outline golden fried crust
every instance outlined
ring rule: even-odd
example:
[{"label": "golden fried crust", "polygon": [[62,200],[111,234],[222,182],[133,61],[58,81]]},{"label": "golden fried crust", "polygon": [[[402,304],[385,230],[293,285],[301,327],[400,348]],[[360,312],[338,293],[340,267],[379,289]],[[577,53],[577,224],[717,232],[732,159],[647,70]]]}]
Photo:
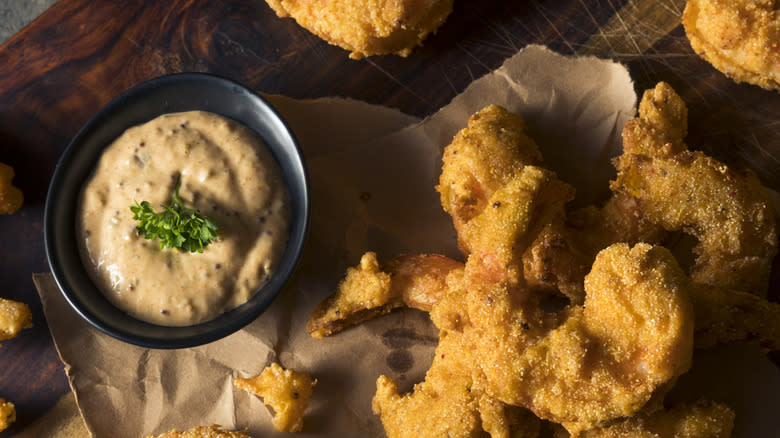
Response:
[{"label": "golden fried crust", "polygon": [[444,149],[442,170],[436,190],[440,193],[441,204],[445,211],[452,216],[454,226],[458,234],[458,243],[465,254],[471,252],[465,228],[467,223],[486,209],[493,194],[518,175],[526,165],[536,164],[541,161],[542,157],[537,145],[525,132],[526,124],[522,117],[496,105],[490,105],[470,117],[467,127],[458,132],[449,145]]},{"label": "golden fried crust", "polygon": [[583,303],[585,295],[583,280],[587,269],[583,261],[586,257],[570,243],[574,240],[569,230],[564,227],[562,220],[557,220],[546,225],[531,245],[523,254],[523,274],[528,286],[537,290],[547,292],[560,292],[569,298],[571,304],[579,305]]},{"label": "golden fried crust", "polygon": [[[469,301],[469,318],[480,334],[481,345],[475,344],[481,359],[482,369],[488,381],[487,392],[506,403],[525,406],[542,418],[560,423],[573,432],[588,429],[613,419],[634,414],[648,402],[656,392],[689,368],[692,352],[694,316],[688,295],[688,279],[665,248],[641,244],[631,248],[624,244],[616,244],[600,252],[585,282],[586,298],[584,308],[572,307],[569,316],[561,326],[535,340],[533,323],[526,325],[526,339],[513,328],[522,325],[518,319],[517,307],[507,306],[499,295]],[[471,310],[483,306],[485,311]]]},{"label": "golden fried crust", "polygon": [[399,395],[396,383],[387,376],[380,376],[377,382],[377,390],[372,402],[373,411],[380,416],[388,438],[401,438],[419,436],[446,436],[454,438],[478,437],[481,432],[478,391],[474,387],[470,372],[473,367],[473,359],[468,348],[463,345],[459,334],[453,332],[449,334],[443,333],[436,349],[433,362],[427,373],[424,381],[416,385],[411,393]]},{"label": "golden fried crust", "polygon": [[32,327],[32,316],[29,308],[26,304],[6,299],[0,298],[0,340],[4,340],[11,339],[17,336],[22,329]]},{"label": "golden fried crust", "polygon": [[683,141],[687,134],[687,106],[668,83],[660,82],[653,89],[646,90],[639,104],[639,117],[633,119],[626,123],[622,132],[623,148],[623,154],[640,154],[652,156],[662,153],[679,152],[687,148]]},{"label": "golden fried crust", "polygon": [[188,430],[180,432],[175,429],[157,436],[149,436],[146,438],[251,438],[246,431],[230,431],[222,429],[221,426],[213,425],[211,426],[197,426]]},{"label": "golden fried crust", "polygon": [[765,190],[753,173],[735,173],[722,163],[699,152],[685,152],[669,157],[648,157],[639,154],[621,157],[617,178],[612,187],[637,199],[647,219],[669,230],[684,230],[698,239],[699,243],[694,249],[697,258],[690,274],[695,282],[726,288],[748,291],[764,295],[768,284],[771,262],[777,251],[777,233],[775,221]]},{"label": "golden fried crust", "polygon": [[461,263],[443,256],[423,254],[398,256],[380,267],[374,252],[368,252],[362,256],[358,267],[348,268],[346,276],[340,283],[335,293],[322,302],[315,308],[307,322],[307,329],[313,337],[318,338],[331,335],[348,327],[389,312],[404,305],[426,311],[430,311],[435,303],[439,302],[447,291],[447,275],[453,270],[463,268]]},{"label": "golden fried crust", "polygon": [[0,431],[7,429],[16,419],[16,413],[14,404],[5,400],[0,397]]},{"label": "golden fried crust", "polygon": [[314,338],[321,338],[342,330],[347,327],[386,313],[403,304],[400,298],[392,295],[390,286],[391,278],[389,274],[381,271],[375,253],[369,252],[361,257],[360,264],[356,267],[348,268],[345,278],[340,282],[335,293],[322,302],[314,309],[307,322],[307,330]]},{"label": "golden fried crust", "polygon": [[534,166],[525,166],[516,176],[509,178],[506,184],[493,192],[487,200],[484,210],[462,225],[457,233],[461,246],[480,258],[486,274],[494,273],[494,281],[498,276],[504,281],[517,282],[522,273],[522,255],[546,224],[563,215],[565,203],[574,197],[574,189],[557,178],[553,172]]},{"label": "golden fried crust", "polygon": [[766,293],[772,260],[777,252],[778,238],[775,220],[766,190],[752,172],[736,172],[724,164],[699,152],[687,151],[682,141],[685,111],[681,100],[667,84],[659,83],[655,88],[645,91],[637,118],[627,124],[624,131],[624,154],[614,161],[619,174],[611,184],[612,191],[635,198],[641,220],[660,226],[669,231],[683,230],[697,238],[700,242],[694,249],[697,258],[691,270],[691,278],[697,282],[719,287],[747,291],[761,295]]},{"label": "golden fried crust", "polygon": [[389,54],[394,54],[405,57],[431,33],[436,31],[444,22],[452,10],[453,0],[266,0],[279,17],[292,17],[298,24],[332,44],[350,51],[350,59],[360,59],[366,56]]},{"label": "golden fried crust", "polygon": [[276,363],[273,363],[262,371],[260,375],[248,379],[238,378],[234,379],[234,385],[264,399],[265,404],[271,406],[274,411],[273,426],[275,430],[283,432],[299,432],[303,426],[303,415],[316,382],[307,373],[284,369]]},{"label": "golden fried crust", "polygon": [[694,51],[718,70],[737,82],[747,82],[767,89],[780,91],[780,4],[774,0],[689,0],[683,14],[683,24],[688,38]]},{"label": "golden fried crust", "polygon": [[[638,438],[727,438],[731,436],[735,416],[733,411],[724,404],[704,400],[693,404],[686,404],[648,414],[642,413],[634,417],[621,420],[607,427],[590,430],[579,435],[580,438],[623,438],[627,437]],[[568,437],[567,433],[557,433],[555,437],[560,438]]]},{"label": "golden fried crust", "polygon": [[20,189],[12,185],[12,180],[14,176],[14,171],[12,167],[0,162],[0,214],[8,214],[12,213],[21,207],[23,203],[23,194]]}]

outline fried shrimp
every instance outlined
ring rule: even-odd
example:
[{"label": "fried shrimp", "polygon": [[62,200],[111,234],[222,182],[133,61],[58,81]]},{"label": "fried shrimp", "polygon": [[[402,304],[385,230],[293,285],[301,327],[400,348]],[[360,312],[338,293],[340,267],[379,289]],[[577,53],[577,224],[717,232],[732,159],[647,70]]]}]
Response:
[{"label": "fried shrimp", "polygon": [[504,187],[527,165],[538,164],[542,159],[538,146],[525,132],[526,124],[522,117],[496,105],[491,105],[474,114],[469,118],[467,126],[458,132],[449,145],[445,147],[442,158],[443,164],[439,182],[435,189],[440,193],[441,204],[443,208],[452,218],[458,237],[459,248],[466,254],[473,251],[471,238],[479,233],[481,224],[472,223],[472,219],[485,211],[487,206],[491,205],[491,198],[495,192]]},{"label": "fried shrimp", "polygon": [[[572,435],[598,432],[611,436],[634,433],[638,436],[691,436],[728,433],[734,418],[724,406],[697,405],[656,414],[666,393],[690,366],[694,343],[703,345],[755,338],[763,348],[777,348],[780,307],[744,291],[732,292],[726,275],[716,276],[713,269],[742,268],[739,286],[764,284],[769,261],[776,250],[776,233],[757,183],[712,166],[713,160],[686,150],[687,107],[668,85],[661,84],[642,98],[639,117],[625,126],[623,155],[615,161],[618,172],[611,199],[603,206],[566,212],[566,203],[574,197],[574,189],[538,164],[541,159],[537,146],[526,134],[523,119],[493,105],[475,114],[445,149],[438,189],[442,206],[451,216],[465,263],[433,255],[403,256],[380,266],[372,252],[364,256],[359,267],[349,269],[337,292],[315,308],[308,325],[313,336],[326,336],[352,324],[402,306],[426,310],[440,334],[434,360],[424,380],[406,394],[399,394],[396,382],[385,376],[379,377],[371,408],[379,415],[389,437],[450,436],[533,437],[539,433],[537,417],[560,424]],[[663,243],[671,232],[680,229],[699,238],[692,280]],[[544,307],[546,296],[559,291],[569,297],[569,304],[556,312]],[[725,193],[733,198],[731,203],[706,198]],[[691,189],[671,192],[673,183],[687,183]],[[699,185],[715,185],[698,194]]]},{"label": "fried shrimp", "polygon": [[[727,405],[707,400],[702,400],[692,404],[685,404],[651,413],[643,412],[634,417],[623,419],[606,427],[589,430],[580,434],[579,438],[622,438],[626,437],[643,438],[729,438],[733,429],[735,414]],[[566,438],[570,435],[563,431],[556,431],[556,438]]]},{"label": "fried shrimp", "polygon": [[718,70],[737,82],[745,82],[757,85],[766,89],[780,91],[780,6],[776,0],[688,0],[682,19],[686,34],[694,51]]},{"label": "fried shrimp", "polygon": [[273,426],[276,431],[287,432],[299,432],[303,426],[303,415],[308,405],[308,401],[316,384],[316,379],[312,379],[307,373],[298,371],[285,369],[276,363],[273,363],[262,371],[260,375],[247,379],[237,377],[234,381],[234,385],[264,399],[264,403],[274,409]]},{"label": "fried shrimp", "polygon": [[338,0],[266,0],[279,17],[292,17],[300,25],[333,45],[339,46],[351,52],[349,58],[360,59],[367,56],[389,54],[394,54],[405,57],[429,35],[437,30],[445,21],[452,10],[453,0],[364,0],[360,1]]},{"label": "fried shrimp", "polygon": [[[653,122],[652,113],[648,109],[671,105],[679,113],[679,99],[667,84],[661,83],[644,94],[643,101],[653,101],[653,105],[640,106],[638,121],[628,126],[624,138],[624,154],[616,160],[618,175],[611,185],[612,190],[632,197],[637,201],[643,220],[660,226],[669,231],[682,230],[698,239],[698,244],[693,250],[697,257],[690,273],[691,278],[696,282],[719,287],[748,291],[761,295],[766,293],[772,260],[777,252],[777,229],[766,191],[754,174],[750,172],[738,173],[722,163],[699,152],[691,152],[672,142],[662,144],[654,140],[659,132],[669,131],[675,140],[680,129]],[[631,127],[642,124],[653,126],[650,130],[632,130]],[[662,92],[666,96],[660,100],[653,97]]]},{"label": "fried shrimp", "polygon": [[406,255],[397,257],[380,267],[374,252],[368,252],[362,256],[358,266],[348,269],[346,277],[338,285],[337,292],[321,303],[313,310],[307,322],[307,330],[314,338],[321,338],[340,331],[348,327],[389,312],[404,305],[426,311],[430,311],[434,303],[438,302],[446,291],[446,276],[453,270],[462,268],[462,263],[439,255]]},{"label": "fried shrimp", "polygon": [[494,438],[529,438],[538,436],[540,422],[534,415],[522,408],[506,405],[485,392],[473,347],[467,343],[462,331],[468,324],[468,315],[462,303],[468,291],[464,287],[462,269],[450,271],[446,279],[446,292],[430,309],[431,320],[440,330],[439,343],[434,353],[433,362],[423,381],[407,394],[399,394],[397,384],[387,376],[380,376],[377,382],[377,390],[372,402],[373,411],[379,415],[389,438],[399,438],[417,436],[479,437],[486,431]]},{"label": "fried shrimp", "polygon": [[664,248],[640,243],[632,248],[625,244],[616,244],[600,252],[585,280],[586,298],[584,308],[573,307],[562,325],[536,339],[533,321],[523,316],[523,305],[517,305],[517,296],[507,294],[469,299],[469,315],[481,343],[475,344],[487,382],[487,391],[506,404],[525,406],[541,418],[561,423],[571,432],[589,429],[613,419],[634,414],[647,403],[656,392],[689,368],[692,354],[693,330],[693,313],[688,295],[688,280],[670,253]]}]

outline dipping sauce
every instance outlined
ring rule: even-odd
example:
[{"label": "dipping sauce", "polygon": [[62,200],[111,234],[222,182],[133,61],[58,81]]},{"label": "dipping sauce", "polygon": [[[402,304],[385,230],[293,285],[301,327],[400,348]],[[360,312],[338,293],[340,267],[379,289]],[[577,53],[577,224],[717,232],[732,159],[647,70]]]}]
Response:
[{"label": "dipping sauce", "polygon": [[[106,149],[81,192],[77,221],[82,261],[93,281],[112,303],[138,319],[161,325],[174,326],[191,325],[209,320],[246,302],[270,277],[281,257],[289,236],[289,197],[277,163],[261,139],[252,131],[239,123],[215,114],[203,112],[186,112],[163,115],[147,123],[129,129]],[[162,204],[170,204],[176,180],[181,177],[180,197],[185,207],[196,209],[213,219],[219,227],[219,238],[200,253],[161,249],[159,240],[148,240],[137,234],[135,221],[129,207],[137,202],[149,201],[156,212],[162,211]]]}]

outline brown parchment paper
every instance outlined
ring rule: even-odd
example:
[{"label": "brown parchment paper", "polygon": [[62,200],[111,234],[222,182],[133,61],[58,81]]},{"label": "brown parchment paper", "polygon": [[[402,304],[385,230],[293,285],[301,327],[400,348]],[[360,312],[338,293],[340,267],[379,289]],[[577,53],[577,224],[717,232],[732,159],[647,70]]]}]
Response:
[{"label": "brown parchment paper", "polygon": [[[347,267],[356,264],[362,252],[373,250],[384,260],[400,253],[433,252],[458,257],[451,221],[442,211],[434,187],[438,179],[441,151],[472,113],[493,102],[525,115],[545,157],[545,164],[578,188],[578,202],[594,202],[607,196],[607,182],[614,173],[608,159],[619,152],[619,134],[624,123],[633,116],[636,99],[629,73],[620,65],[599,59],[562,57],[538,46],[529,46],[508,60],[502,67],[477,81],[445,107],[422,122],[392,110],[344,99],[299,101],[277,96],[267,96],[294,130],[306,155],[312,190],[312,212],[310,237],[297,274],[267,312],[246,328],[222,340],[201,347],[172,351],[143,349],[117,341],[87,326],[66,304],[49,274],[34,275],[50,328],[87,427],[95,437],[138,437],[205,424],[248,429],[253,436],[286,436],[272,431],[271,413],[259,399],[232,387],[232,378],[255,375],[273,360],[285,367],[308,372],[318,379],[300,436],[335,437],[383,436],[381,424],[370,408],[377,377],[384,373],[398,381],[401,390],[407,391],[425,375],[438,337],[426,314],[412,310],[399,311],[322,340],[315,340],[305,332],[305,322],[314,306],[332,292]],[[706,371],[732,357],[730,372],[737,386],[720,394],[725,402],[732,393],[743,394],[738,410],[738,428],[745,417],[762,431],[774,430],[766,406],[758,417],[749,397],[757,396],[778,407],[778,392],[766,389],[780,387],[777,369],[757,351],[713,352],[701,362]],[[706,382],[689,385],[711,386]]]}]

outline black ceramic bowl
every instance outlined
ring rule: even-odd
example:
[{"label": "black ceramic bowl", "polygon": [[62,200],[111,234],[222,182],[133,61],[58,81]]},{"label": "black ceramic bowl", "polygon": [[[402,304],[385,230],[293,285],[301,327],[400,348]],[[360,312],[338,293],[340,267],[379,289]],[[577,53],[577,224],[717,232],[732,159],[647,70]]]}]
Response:
[{"label": "black ceramic bowl", "polygon": [[[204,74],[184,73],[157,78],[132,88],[100,110],[78,133],[60,158],[49,186],[44,213],[44,236],[47,259],[57,284],[71,306],[94,327],[118,339],[141,346],[156,348],[183,348],[211,342],[233,333],[258,317],[279,293],[294,270],[302,252],[308,232],[310,206],[308,180],[304,162],[295,138],[279,115],[264,99],[241,85],[219,77]],[[90,280],[79,256],[76,228],[76,211],[80,190],[106,147],[129,127],[143,123],[163,114],[193,110],[208,111],[236,120],[256,132],[271,150],[280,167],[290,195],[291,219],[291,234],[279,265],[266,284],[246,303],[212,320],[196,325],[181,327],[158,326],[136,319],[111,304]]]}]

